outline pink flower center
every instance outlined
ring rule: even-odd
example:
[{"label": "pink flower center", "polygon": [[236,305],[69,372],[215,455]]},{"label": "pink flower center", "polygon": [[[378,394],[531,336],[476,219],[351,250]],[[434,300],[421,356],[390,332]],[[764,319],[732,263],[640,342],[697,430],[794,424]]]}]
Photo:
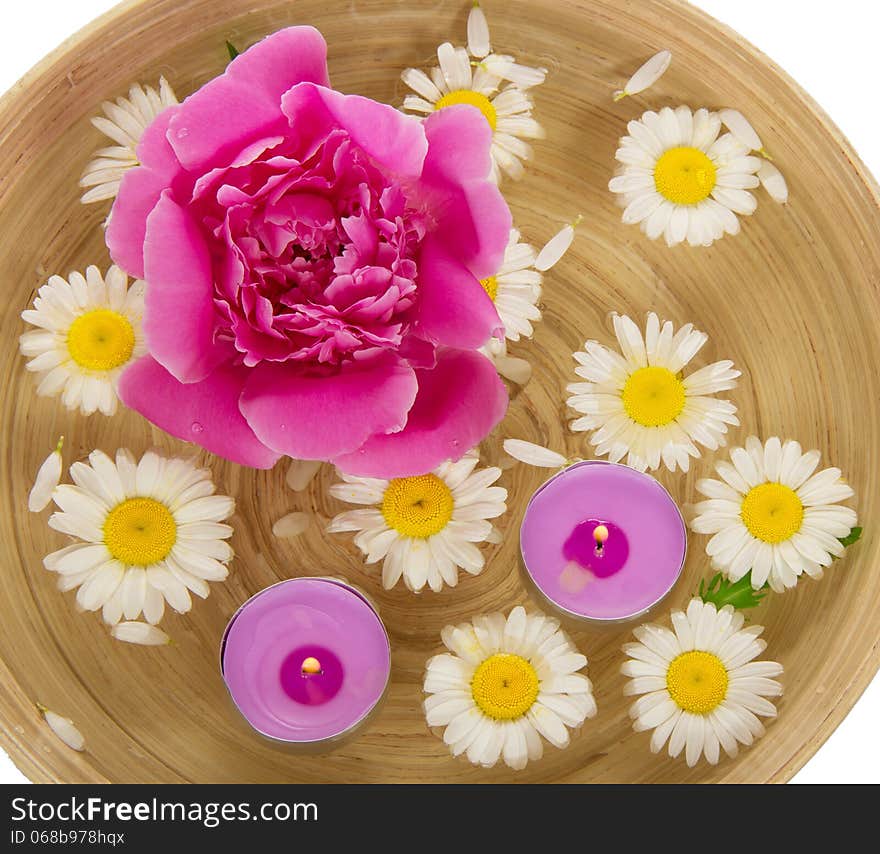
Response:
[{"label": "pink flower center", "polygon": [[195,187],[195,198],[206,230],[214,236],[212,248],[216,285],[215,300],[220,320],[217,338],[231,341],[249,367],[267,359],[333,366],[381,350],[397,350],[406,334],[416,297],[417,252],[425,231],[425,215],[409,207],[403,190],[354,145],[345,131],[336,130],[305,157],[295,158],[282,138],[272,138],[253,146],[234,165],[210,172]]}]

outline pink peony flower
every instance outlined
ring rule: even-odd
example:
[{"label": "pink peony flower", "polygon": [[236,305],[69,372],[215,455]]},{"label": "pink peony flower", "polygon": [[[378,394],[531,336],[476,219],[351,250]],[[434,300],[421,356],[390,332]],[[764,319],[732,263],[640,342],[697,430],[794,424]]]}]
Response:
[{"label": "pink peony flower", "polygon": [[437,111],[422,123],[380,103],[329,89],[324,40],[312,27],[296,27],[277,32],[234,60],[224,72],[181,104],[164,111],[146,131],[137,154],[142,165],[124,177],[106,235],[113,259],[130,274],[147,280],[144,332],[150,353],[124,372],[119,393],[125,403],[165,430],[231,460],[254,467],[271,467],[280,455],[331,461],[352,474],[383,477],[419,474],[463,455],[503,418],[508,396],[491,363],[475,350],[503,329],[493,304],[479,282],[500,267],[512,221],[499,190],[489,183],[491,130],[477,109],[461,105]]}]

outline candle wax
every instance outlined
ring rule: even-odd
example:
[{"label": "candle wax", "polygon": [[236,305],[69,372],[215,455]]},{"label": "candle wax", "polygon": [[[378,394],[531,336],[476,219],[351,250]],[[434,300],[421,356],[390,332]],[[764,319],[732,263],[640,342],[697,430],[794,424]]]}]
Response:
[{"label": "candle wax", "polygon": [[[247,601],[229,623],[223,643],[222,672],[233,701],[254,729],[267,736],[289,742],[314,742],[342,735],[362,721],[381,698],[390,674],[390,646],[383,624],[370,604],[357,591],[338,581],[321,578],[296,578],[271,586]],[[317,660],[321,669],[315,673],[303,672],[303,664],[309,657]]]},{"label": "candle wax", "polygon": [[[563,555],[567,561],[576,563],[579,567],[597,577],[606,578],[621,570],[625,564],[629,553],[629,547],[626,535],[622,528],[609,521],[596,519],[588,519],[578,524],[565,542],[563,548]],[[607,538],[602,541],[595,533],[597,528],[604,528],[607,532]]]},{"label": "candle wax", "polygon": [[[640,615],[668,593],[680,574],[686,550],[686,531],[680,512],[668,493],[654,478],[626,466],[599,461],[587,461],[570,466],[546,482],[531,498],[521,526],[521,549],[525,567],[538,589],[551,603],[574,616],[599,620],[622,620]],[[608,536],[598,556],[594,529],[603,524],[608,530]]]}]

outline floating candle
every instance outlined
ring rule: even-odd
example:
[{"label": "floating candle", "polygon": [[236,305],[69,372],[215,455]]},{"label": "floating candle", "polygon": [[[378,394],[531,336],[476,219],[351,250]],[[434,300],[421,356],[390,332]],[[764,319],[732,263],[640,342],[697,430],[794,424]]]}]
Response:
[{"label": "floating candle", "polygon": [[667,491],[654,478],[626,466],[602,461],[585,461],[568,467],[542,485],[530,499],[521,528],[521,550],[526,570],[539,591],[552,605],[578,618],[608,621],[631,619],[641,615],[668,594],[682,570],[686,548],[686,529],[680,512]]},{"label": "floating candle", "polygon": [[275,585],[251,597],[232,618],[225,632],[221,655],[222,673],[233,701],[246,720],[258,732],[273,739],[295,743],[318,743],[346,735],[364,721],[383,695],[390,673],[390,646],[383,624],[371,604],[357,590],[332,578],[296,578]]}]

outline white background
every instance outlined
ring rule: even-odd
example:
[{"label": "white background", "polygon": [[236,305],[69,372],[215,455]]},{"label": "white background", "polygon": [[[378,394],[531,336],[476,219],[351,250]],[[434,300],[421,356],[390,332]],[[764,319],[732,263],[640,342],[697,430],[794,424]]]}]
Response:
[{"label": "white background", "polygon": [[[880,23],[880,10],[874,0],[834,0],[831,14],[826,0],[700,0],[694,3],[738,31],[787,70],[817,100],[843,130],[874,174],[880,176],[880,124],[875,104],[878,83],[876,34]],[[2,0],[0,31],[3,35],[0,51],[0,91],[5,91],[28,69],[69,35],[115,4],[115,0]],[[876,679],[836,732],[794,780],[800,783],[880,783],[880,678]],[[0,751],[0,783],[27,782]],[[484,0],[491,16],[492,7],[504,7],[500,0]],[[872,569],[862,564],[860,571]]]}]

